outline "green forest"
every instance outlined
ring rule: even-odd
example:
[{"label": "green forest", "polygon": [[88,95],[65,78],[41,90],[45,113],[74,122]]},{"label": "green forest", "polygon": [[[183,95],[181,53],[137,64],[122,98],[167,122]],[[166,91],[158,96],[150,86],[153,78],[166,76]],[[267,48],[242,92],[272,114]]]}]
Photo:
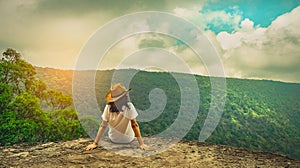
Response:
[{"label": "green forest", "polygon": [[[82,127],[96,131],[102,111],[96,111],[95,107],[81,106],[86,108],[86,114],[77,114],[72,103],[72,89],[73,71],[34,67],[22,59],[19,53],[9,48],[3,55],[0,64],[1,81],[0,90],[1,94],[0,101],[1,132],[0,141],[1,145],[7,145],[24,142],[40,142],[73,139],[80,137],[87,137],[86,133]],[[259,151],[265,151],[283,154],[300,161],[300,84],[274,81],[226,78],[226,95],[224,111],[218,126],[206,142],[244,148]],[[149,72],[130,69],[126,70],[115,70],[97,71],[95,79],[95,90],[99,109],[103,110],[106,103],[104,97],[110,86],[113,76],[116,72],[120,75],[116,77],[119,82],[125,81],[128,73],[135,74],[128,85],[132,90],[129,95],[130,99],[138,110],[147,110],[151,105],[149,98],[149,93],[156,88],[163,90],[167,98],[166,102],[158,100],[151,103],[166,103],[162,113],[152,121],[144,122],[139,122],[141,131],[143,136],[149,136],[157,134],[169,127],[176,120],[181,103],[181,89],[173,76],[175,74],[183,80],[191,76],[195,78],[198,85],[200,98],[198,115],[192,127],[183,139],[188,140],[199,140],[199,134],[209,110],[210,103],[213,98],[211,92],[211,78],[205,76],[164,72]],[[95,72],[91,71],[79,71],[79,81],[85,82],[85,78]],[[89,104],[89,98],[94,95],[83,94],[81,99],[85,100],[82,104]],[[190,100],[191,105],[198,100]],[[82,90],[88,89],[83,86]]]},{"label": "green forest", "polygon": [[36,72],[33,66],[21,58],[21,54],[12,49],[7,49],[3,54],[0,63],[0,141],[0,145],[10,145],[25,142],[41,142],[65,140],[86,136],[84,129],[81,126],[76,112],[72,106],[72,97],[59,91],[51,89],[47,89],[47,85],[43,81],[36,77]]}]

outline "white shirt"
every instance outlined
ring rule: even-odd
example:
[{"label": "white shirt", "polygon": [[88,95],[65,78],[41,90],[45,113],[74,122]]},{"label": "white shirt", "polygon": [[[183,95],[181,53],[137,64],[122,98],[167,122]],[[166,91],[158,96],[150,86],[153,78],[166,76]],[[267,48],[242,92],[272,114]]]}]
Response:
[{"label": "white shirt", "polygon": [[129,108],[125,106],[122,107],[122,111],[118,112],[110,112],[110,105],[106,105],[103,112],[102,117],[103,120],[108,122],[109,126],[109,130],[108,135],[111,140],[112,141],[116,143],[127,143],[131,142],[134,138],[135,136],[133,130],[131,126],[131,120],[137,118],[138,114],[134,106],[131,102],[128,102],[128,104]]}]

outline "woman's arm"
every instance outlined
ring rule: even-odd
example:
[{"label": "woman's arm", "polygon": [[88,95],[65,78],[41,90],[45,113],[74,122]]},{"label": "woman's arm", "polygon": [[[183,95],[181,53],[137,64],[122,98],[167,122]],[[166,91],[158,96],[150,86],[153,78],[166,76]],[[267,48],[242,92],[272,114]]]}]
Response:
[{"label": "woman's arm", "polygon": [[131,123],[134,133],[135,133],[135,137],[136,137],[139,143],[140,148],[144,150],[149,150],[150,147],[149,146],[144,144],[142,137],[140,133],[139,125],[138,124],[134,118],[132,121],[131,119]]},{"label": "woman's arm", "polygon": [[88,145],[85,149],[86,150],[91,150],[97,147],[98,145],[98,143],[103,134],[104,133],[107,126],[107,124],[108,122],[103,120],[100,126],[96,137],[93,143],[93,144]]}]

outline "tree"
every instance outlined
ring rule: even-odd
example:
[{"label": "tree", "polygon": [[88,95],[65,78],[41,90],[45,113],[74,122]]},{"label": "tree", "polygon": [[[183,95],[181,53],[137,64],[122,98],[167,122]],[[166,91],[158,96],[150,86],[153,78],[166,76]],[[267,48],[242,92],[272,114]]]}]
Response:
[{"label": "tree", "polygon": [[0,61],[0,74],[1,74],[0,78],[0,82],[8,85],[12,87],[14,94],[19,94],[23,91],[26,91],[25,83],[32,79],[33,77],[36,73],[34,68],[32,65],[21,59],[21,54],[16,51],[10,48],[3,52],[3,57]]},{"label": "tree", "polygon": [[51,110],[52,112],[56,110],[62,110],[72,105],[72,97],[68,95],[66,95],[59,91],[53,90],[48,91],[44,92],[43,99],[46,103],[47,105],[51,107]]},{"label": "tree", "polygon": [[23,92],[23,93],[15,97],[15,100],[12,105],[14,111],[16,112],[18,117],[22,119],[26,119],[27,118],[32,119],[36,119],[40,116],[41,116],[43,112],[40,108],[39,100],[36,96],[31,94],[27,92]]},{"label": "tree", "polygon": [[4,113],[4,111],[6,111],[9,106],[9,104],[11,101],[13,96],[12,94],[12,90],[10,86],[6,84],[2,83],[0,83],[0,113]]},{"label": "tree", "polygon": [[72,109],[56,110],[52,115],[52,117],[58,119],[73,120],[78,120],[78,117],[76,112],[72,107]]},{"label": "tree", "polygon": [[31,93],[32,94],[41,99],[43,98],[44,92],[45,92],[47,87],[45,83],[39,79],[37,78],[33,78],[30,80],[26,80],[25,87],[27,92]]},{"label": "tree", "polygon": [[[84,131],[79,122],[76,111],[72,108],[68,108],[72,106],[72,100],[71,96],[66,95],[61,92],[54,90],[46,91],[47,87],[45,83],[39,79],[35,77],[35,68],[21,58],[21,54],[12,49],[7,49],[3,54],[3,56],[0,61],[0,145],[8,145],[16,143],[27,142],[66,140],[76,138],[85,135]],[[42,107],[46,109],[51,109],[51,113],[43,111]],[[42,105],[45,105],[49,107],[43,107]]]}]

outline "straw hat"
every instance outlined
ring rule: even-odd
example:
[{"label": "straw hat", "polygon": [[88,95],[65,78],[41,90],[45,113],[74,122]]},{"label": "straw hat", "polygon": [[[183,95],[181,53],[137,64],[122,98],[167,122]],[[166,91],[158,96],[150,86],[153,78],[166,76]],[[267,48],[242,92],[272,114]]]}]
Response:
[{"label": "straw hat", "polygon": [[126,89],[125,86],[124,87],[121,83],[117,83],[117,84],[112,85],[109,92],[106,95],[106,101],[109,102],[114,102],[116,101],[127,94],[131,89]]}]

